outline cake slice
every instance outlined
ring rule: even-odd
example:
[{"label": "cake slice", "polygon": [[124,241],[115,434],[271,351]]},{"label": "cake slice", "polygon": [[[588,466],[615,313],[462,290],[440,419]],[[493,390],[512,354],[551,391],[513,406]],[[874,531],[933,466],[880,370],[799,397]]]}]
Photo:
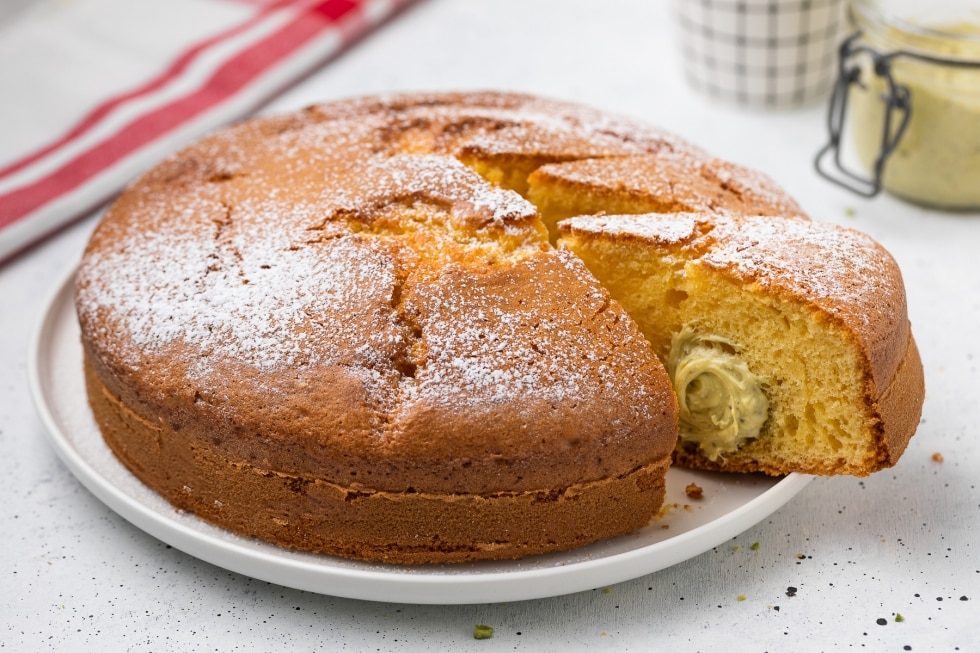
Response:
[{"label": "cake slice", "polygon": [[676,147],[655,154],[582,159],[543,165],[529,176],[527,196],[537,207],[554,241],[558,236],[557,223],[565,218],[593,213],[622,214],[693,212],[739,215],[770,215],[784,217],[806,217],[799,205],[765,174],[691,150]]},{"label": "cake slice", "polygon": [[893,257],[867,235],[835,225],[780,217],[741,217],[688,213],[573,217],[560,223],[561,244],[577,254],[636,322],[666,366],[678,398],[680,429],[674,462],[691,468],[743,472],[865,475],[896,463],[918,425],[924,392],[922,365],[910,330],[902,278]]}]

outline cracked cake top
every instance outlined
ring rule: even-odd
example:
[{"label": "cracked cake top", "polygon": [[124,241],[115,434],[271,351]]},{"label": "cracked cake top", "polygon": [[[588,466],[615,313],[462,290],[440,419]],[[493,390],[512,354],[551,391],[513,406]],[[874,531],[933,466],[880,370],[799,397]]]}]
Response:
[{"label": "cracked cake top", "polygon": [[[108,212],[91,240],[78,274],[76,299],[87,351],[110,389],[160,409],[174,428],[206,442],[219,432],[225,449],[270,470],[283,470],[347,484],[369,480],[375,490],[516,492],[615,476],[670,454],[675,405],[664,372],[633,323],[574,255],[551,248],[537,210],[516,192],[493,185],[459,160],[486,152],[488,132],[508,134],[488,156],[547,163],[559,157],[519,134],[550,134],[569,146],[558,149],[562,158],[684,149],[668,135],[575,108],[517,95],[405,96],[313,107],[299,116],[258,119],[212,136],[172,156],[129,188]],[[238,431],[260,437],[236,440]]]}]

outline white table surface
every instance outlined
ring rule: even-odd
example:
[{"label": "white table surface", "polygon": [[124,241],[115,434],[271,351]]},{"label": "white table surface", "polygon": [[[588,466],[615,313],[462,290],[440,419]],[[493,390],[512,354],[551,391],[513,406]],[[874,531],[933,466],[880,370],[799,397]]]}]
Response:
[{"label": "white table surface", "polygon": [[[674,131],[723,157],[765,170],[783,184],[816,219],[848,224],[870,233],[894,254],[905,275],[911,319],[926,370],[927,394],[922,424],[898,466],[865,478],[818,478],[775,514],[724,545],[663,571],[604,588],[535,601],[455,606],[392,604],[343,599],[292,590],[232,573],[180,553],[130,525],[89,494],[58,459],[32,406],[26,377],[29,339],[51,288],[78,259],[97,216],[91,216],[0,268],[0,460],[4,461],[0,507],[0,650],[204,651],[208,650],[479,651],[842,651],[980,651],[980,447],[980,377],[977,366],[980,355],[980,215],[946,215],[916,208],[887,197],[864,201],[824,182],[813,173],[811,158],[824,139],[824,106],[781,112],[752,112],[716,105],[687,89],[680,73],[665,2],[427,0],[275,100],[265,111],[291,110],[319,100],[390,90],[490,88],[527,91],[582,102],[645,119]],[[494,626],[493,639],[474,640],[474,624]]]}]

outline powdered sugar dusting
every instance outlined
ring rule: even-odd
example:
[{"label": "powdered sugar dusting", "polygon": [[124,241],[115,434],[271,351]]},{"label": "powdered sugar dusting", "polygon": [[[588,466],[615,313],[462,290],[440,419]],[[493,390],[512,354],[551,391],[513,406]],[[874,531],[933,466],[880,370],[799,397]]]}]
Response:
[{"label": "powdered sugar dusting", "polygon": [[669,244],[681,243],[689,240],[698,234],[697,225],[704,219],[694,214],[684,213],[665,214],[615,215],[579,216],[562,221],[559,225],[563,232],[626,237],[633,237],[654,243]]},{"label": "powdered sugar dusting", "polygon": [[571,187],[589,194],[596,193],[617,205],[627,198],[634,207],[619,210],[644,211],[721,213],[735,215],[770,215],[784,217],[805,217],[800,207],[766,175],[719,160],[711,160],[701,153],[691,150],[675,149],[651,155],[615,156],[549,164],[540,168],[532,179],[532,185]]},{"label": "powdered sugar dusting", "polygon": [[[465,279],[455,274],[417,289],[408,302],[408,308],[426,317],[421,324],[427,355],[426,365],[419,370],[410,400],[462,410],[482,410],[505,404],[512,410],[538,410],[541,403],[562,406],[594,403],[597,399],[606,397],[621,411],[627,405],[637,418],[649,419],[659,400],[652,398],[642,366],[649,352],[646,343],[629,327],[616,330],[617,346],[606,348],[602,343],[604,329],[618,318],[605,316],[610,297],[597,286],[583,264],[569,252],[561,251],[525,260],[519,274],[542,281],[537,287],[514,282],[517,277],[508,273]],[[628,369],[640,378],[623,377]]]},{"label": "powdered sugar dusting", "polygon": [[[701,173],[706,179],[716,179],[721,187],[738,197],[746,206],[745,214],[752,215],[755,208],[755,214],[761,214],[785,217],[806,217],[805,213],[798,203],[781,188],[773,179],[763,172],[718,159],[714,159],[702,166]],[[769,207],[764,210],[760,207]]]},{"label": "powdered sugar dusting", "polygon": [[[129,370],[169,364],[199,387],[214,387],[241,370],[256,384],[281,384],[297,370],[341,366],[381,393],[400,392],[402,400],[447,408],[509,405],[566,407],[598,402],[620,419],[656,419],[664,400],[655,361],[636,330],[572,254],[550,250],[536,208],[517,193],[494,186],[455,158],[467,148],[530,157],[603,156],[697,150],[658,130],[582,108],[523,97],[488,95],[489,104],[422,102],[393,98],[334,105],[290,118],[260,119],[212,136],[170,159],[124,196],[98,231],[78,274],[77,312],[91,335],[94,352]],[[424,254],[407,252],[417,244],[454,250],[431,270]],[[491,256],[478,257],[499,234],[516,239]],[[432,239],[412,238],[413,230],[455,230]]]},{"label": "powdered sugar dusting", "polygon": [[526,222],[538,216],[536,208],[516,192],[499,188],[486,182],[477,174],[452,157],[436,155],[397,155],[382,162],[364,175],[369,181],[359,180],[359,196],[351,203],[356,206],[366,203],[389,201],[399,197],[421,197],[444,203],[449,209],[460,208],[456,213],[463,227],[479,228],[490,226],[500,228],[515,227],[515,223]]},{"label": "powdered sugar dusting", "polygon": [[[294,248],[288,236],[275,228],[276,214],[254,211],[256,219],[227,227],[234,234],[214,241],[194,237],[178,225],[146,233],[135,232],[124,249],[92,252],[80,269],[78,310],[84,322],[110,316],[108,323],[120,332],[99,339],[124,360],[139,361],[143,355],[166,351],[171,343],[180,342],[194,347],[201,355],[189,360],[188,376],[197,381],[209,379],[213,363],[239,362],[259,370],[332,361],[379,368],[378,353],[397,347],[401,332],[391,315],[378,314],[378,307],[387,305],[395,283],[393,263],[377,248],[354,237],[340,238],[318,248]],[[368,315],[375,330],[363,332],[364,320],[347,320],[346,315]],[[352,351],[348,343],[359,340],[365,345]]]},{"label": "powdered sugar dusting", "polygon": [[[475,96],[449,96],[450,102],[443,105],[447,97],[424,99],[417,105],[405,105],[404,98],[388,97],[386,102],[398,117],[398,124],[411,128],[421,123],[437,135],[431,146],[434,151],[457,155],[463,150],[478,151],[485,155],[518,155],[553,157],[558,161],[587,157],[650,153],[665,151],[701,152],[697,148],[667,132],[636,120],[585,107],[529,96],[496,94],[482,97],[483,104],[471,101]],[[452,102],[453,97],[465,100],[459,103]]]},{"label": "powdered sugar dusting", "polygon": [[560,222],[562,232],[614,238],[633,238],[653,245],[670,246],[691,244],[690,260],[733,274],[743,282],[789,294],[840,317],[857,329],[864,329],[897,311],[905,314],[904,292],[897,264],[885,250],[866,234],[832,224],[764,216],[728,216],[720,214],[654,213],[633,215],[579,216]]},{"label": "powdered sugar dusting", "polygon": [[904,294],[897,265],[888,253],[870,237],[860,232],[832,224],[757,217],[739,220],[716,220],[716,228],[710,235],[715,244],[701,259],[703,263],[733,273],[747,281],[767,287],[779,287],[857,325],[867,325],[878,321],[883,314],[905,313]]}]

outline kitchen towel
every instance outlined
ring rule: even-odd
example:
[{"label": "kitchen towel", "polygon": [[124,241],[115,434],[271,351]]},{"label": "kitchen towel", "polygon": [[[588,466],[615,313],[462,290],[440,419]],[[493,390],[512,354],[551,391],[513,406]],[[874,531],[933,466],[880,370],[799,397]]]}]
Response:
[{"label": "kitchen towel", "polygon": [[412,0],[41,0],[0,24],[0,229],[0,262],[107,201],[134,177],[171,152],[215,128],[246,116],[275,94],[324,63]]}]

